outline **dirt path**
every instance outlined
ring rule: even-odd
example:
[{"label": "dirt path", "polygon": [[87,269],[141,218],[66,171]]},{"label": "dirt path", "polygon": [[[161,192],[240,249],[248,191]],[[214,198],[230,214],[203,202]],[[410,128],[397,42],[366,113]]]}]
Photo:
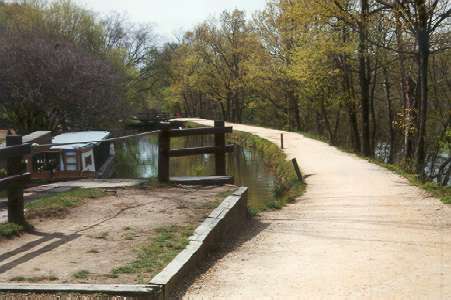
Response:
[{"label": "dirt path", "polygon": [[[420,189],[410,186],[405,179],[355,156],[295,133],[285,133],[286,152],[291,157],[297,158],[306,174],[310,174],[307,191],[298,202],[279,211],[262,214],[259,220],[265,229],[220,259],[190,287],[184,298],[191,299],[363,299],[451,299],[451,209],[443,205],[439,200],[429,197]],[[280,131],[244,125],[233,125],[235,130],[250,132],[279,144]],[[212,122],[198,121],[209,126]]]},{"label": "dirt path", "polygon": [[[120,274],[112,276],[112,270],[135,260],[137,254],[136,250],[145,245],[149,245],[149,239],[155,235],[155,229],[172,226],[197,226],[218,204],[217,202],[224,198],[223,193],[231,191],[235,187],[226,186],[222,187],[186,188],[177,187],[146,189],[137,189],[131,188],[115,190],[105,197],[89,200],[82,206],[71,209],[69,214],[61,219],[35,219],[31,220],[36,232],[26,234],[11,240],[0,240],[0,282],[6,283],[12,282],[67,283],[132,284],[144,282],[156,274]],[[87,271],[89,275],[78,278],[75,274]]]},{"label": "dirt path", "polygon": [[[63,192],[76,188],[83,188],[87,189],[94,188],[120,188],[137,186],[147,181],[146,180],[136,179],[84,179],[82,180],[77,180],[65,182],[59,182],[33,187],[27,188],[24,193],[24,199],[26,203],[30,202],[42,196]],[[7,203],[9,199],[5,198],[0,198],[0,223],[6,223],[8,219]]]}]

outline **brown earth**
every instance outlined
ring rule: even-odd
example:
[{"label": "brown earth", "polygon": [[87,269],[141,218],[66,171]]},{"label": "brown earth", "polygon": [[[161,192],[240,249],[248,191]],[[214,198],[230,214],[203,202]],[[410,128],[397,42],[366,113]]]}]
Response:
[{"label": "brown earth", "polygon": [[[132,284],[137,282],[137,275],[120,275],[115,279],[111,274],[113,268],[122,266],[134,260],[136,255],[135,250],[155,234],[156,229],[173,225],[182,226],[199,224],[224,197],[224,193],[233,190],[233,186],[204,188],[176,187],[149,189],[137,189],[131,188],[114,190],[110,196],[90,200],[83,206],[72,209],[65,219],[33,220],[36,232],[25,234],[15,239],[0,241],[0,282],[13,282],[25,277],[45,283],[50,281],[56,283],[111,283]],[[91,274],[85,279],[76,279],[73,275],[82,270],[86,270]],[[153,274],[147,274],[146,281]]]},{"label": "brown earth", "polygon": [[[307,138],[300,134],[284,132],[287,155],[291,158],[296,157],[307,177],[307,191],[297,202],[279,211],[264,213],[257,221],[261,230],[251,238],[245,240],[232,251],[225,254],[204,274],[193,283],[185,295],[185,299],[451,299],[451,209],[419,188],[410,185],[406,179],[356,156],[341,151],[324,143]],[[231,124],[237,130],[253,133],[278,145],[281,131],[246,125]],[[189,119],[201,124],[212,125],[212,121]]]}]

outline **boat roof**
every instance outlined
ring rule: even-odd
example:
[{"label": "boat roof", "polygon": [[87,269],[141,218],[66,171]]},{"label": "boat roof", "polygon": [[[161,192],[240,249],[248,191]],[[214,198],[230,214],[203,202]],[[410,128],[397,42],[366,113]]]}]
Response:
[{"label": "boat roof", "polygon": [[80,148],[93,146],[97,144],[101,141],[109,137],[112,133],[105,131],[85,131],[81,132],[74,132],[66,133],[55,136],[52,140],[52,144],[59,144],[74,143],[70,145],[57,146],[53,146],[49,149],[68,150],[72,150]]},{"label": "boat roof", "polygon": [[36,131],[24,136],[23,137],[23,143],[30,143],[36,140],[37,139],[50,135],[51,135],[52,132],[50,131]]}]

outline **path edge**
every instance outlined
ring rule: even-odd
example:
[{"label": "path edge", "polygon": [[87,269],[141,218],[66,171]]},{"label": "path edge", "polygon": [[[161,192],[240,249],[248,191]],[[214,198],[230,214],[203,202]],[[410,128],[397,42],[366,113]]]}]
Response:
[{"label": "path edge", "polygon": [[193,234],[189,239],[189,243],[165,268],[151,280],[149,284],[158,287],[162,294],[158,299],[168,299],[178,288],[184,284],[184,280],[194,273],[198,268],[206,259],[210,253],[216,250],[226,241],[232,239],[242,231],[243,227],[249,218],[248,207],[248,187],[240,187],[229,196],[214,210],[210,214],[201,225],[197,227]]}]

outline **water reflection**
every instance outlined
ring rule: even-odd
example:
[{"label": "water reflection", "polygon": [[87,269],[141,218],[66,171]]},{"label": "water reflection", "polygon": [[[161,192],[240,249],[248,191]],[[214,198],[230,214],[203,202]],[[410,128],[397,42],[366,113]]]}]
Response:
[{"label": "water reflection", "polygon": [[[245,186],[249,187],[249,202],[251,207],[258,208],[262,208],[273,198],[274,178],[269,168],[264,165],[261,154],[253,149],[245,148],[237,146],[233,153],[227,154],[226,158],[227,162],[227,174],[234,176],[236,185]],[[148,178],[157,177],[158,171],[158,136],[152,136],[150,137],[143,137],[137,140],[127,142],[116,145],[116,158],[114,178]],[[214,155],[204,154],[206,155],[172,158],[170,162],[170,176],[202,176],[213,175],[215,171],[214,166]],[[213,145],[213,137],[207,136],[190,136],[192,137],[178,138],[171,139],[171,147],[172,149]]]}]

